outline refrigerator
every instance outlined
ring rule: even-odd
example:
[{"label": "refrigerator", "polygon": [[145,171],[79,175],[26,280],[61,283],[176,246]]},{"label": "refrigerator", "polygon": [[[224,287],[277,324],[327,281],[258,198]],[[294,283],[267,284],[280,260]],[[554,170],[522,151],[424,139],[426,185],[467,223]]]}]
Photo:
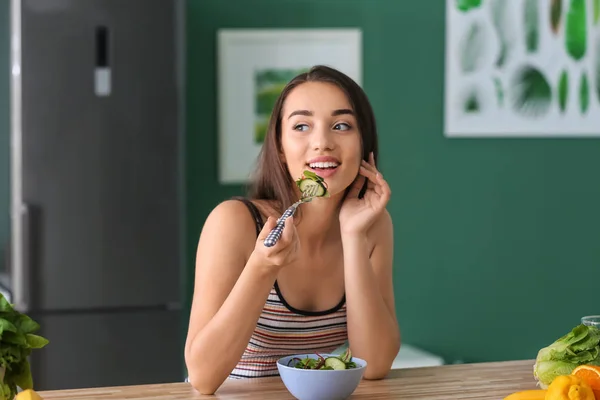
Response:
[{"label": "refrigerator", "polygon": [[184,381],[182,322],[183,210],[183,37],[184,5],[177,0],[11,0],[11,239],[8,266],[8,290],[16,309],[33,317],[41,326],[39,333],[51,341],[44,349],[34,351],[30,360],[35,390],[46,390]]}]

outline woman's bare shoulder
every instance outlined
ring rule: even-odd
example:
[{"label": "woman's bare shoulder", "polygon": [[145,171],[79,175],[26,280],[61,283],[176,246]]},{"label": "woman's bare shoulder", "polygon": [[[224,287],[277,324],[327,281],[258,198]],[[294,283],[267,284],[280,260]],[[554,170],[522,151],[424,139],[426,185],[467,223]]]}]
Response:
[{"label": "woman's bare shoulder", "polygon": [[[223,201],[215,206],[208,215],[205,224],[223,225],[226,223],[230,223],[235,222],[235,224],[239,229],[240,225],[254,228],[256,225],[255,220],[250,209],[250,207],[241,200],[235,199],[229,199]],[[253,202],[255,206],[257,205]]]},{"label": "woman's bare shoulder", "polygon": [[254,246],[256,239],[256,222],[248,206],[239,200],[231,199],[219,203],[209,214],[203,226],[200,241],[207,241],[215,244],[219,242],[224,244],[229,243],[244,247]]}]

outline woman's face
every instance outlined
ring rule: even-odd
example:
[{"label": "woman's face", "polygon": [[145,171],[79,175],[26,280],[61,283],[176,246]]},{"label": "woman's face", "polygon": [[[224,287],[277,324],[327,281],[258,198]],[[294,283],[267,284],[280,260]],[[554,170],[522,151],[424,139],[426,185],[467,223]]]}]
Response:
[{"label": "woman's face", "polygon": [[310,170],[325,179],[329,193],[333,196],[344,191],[357,177],[362,157],[361,137],[353,110],[343,91],[333,84],[318,82],[306,82],[293,89],[288,95],[283,105],[281,119],[283,161],[287,166],[294,180],[300,178],[304,170]]}]

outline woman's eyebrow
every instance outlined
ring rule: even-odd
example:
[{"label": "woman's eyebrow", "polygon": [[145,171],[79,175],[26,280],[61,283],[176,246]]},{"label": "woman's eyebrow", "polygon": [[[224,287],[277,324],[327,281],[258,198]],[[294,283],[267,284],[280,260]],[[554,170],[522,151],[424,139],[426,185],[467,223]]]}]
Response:
[{"label": "woman's eyebrow", "polygon": [[[347,115],[354,115],[354,112],[350,109],[336,109],[338,110],[334,110],[331,114],[332,116]],[[295,115],[312,116],[313,116],[313,112],[312,112],[308,110],[296,110],[292,112],[289,114],[288,119]]]}]

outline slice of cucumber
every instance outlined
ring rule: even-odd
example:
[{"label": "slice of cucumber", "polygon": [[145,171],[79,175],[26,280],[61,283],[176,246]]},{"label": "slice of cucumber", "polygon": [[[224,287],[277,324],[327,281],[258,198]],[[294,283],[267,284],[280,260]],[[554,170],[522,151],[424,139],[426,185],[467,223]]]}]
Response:
[{"label": "slice of cucumber", "polygon": [[326,189],[324,185],[320,182],[315,181],[310,179],[303,179],[298,184],[300,191],[304,193],[306,192],[317,197],[321,197],[325,195]]},{"label": "slice of cucumber", "polygon": [[325,366],[331,367],[335,370],[342,370],[346,369],[346,367],[345,363],[338,358],[336,357],[329,357],[325,359]]}]

